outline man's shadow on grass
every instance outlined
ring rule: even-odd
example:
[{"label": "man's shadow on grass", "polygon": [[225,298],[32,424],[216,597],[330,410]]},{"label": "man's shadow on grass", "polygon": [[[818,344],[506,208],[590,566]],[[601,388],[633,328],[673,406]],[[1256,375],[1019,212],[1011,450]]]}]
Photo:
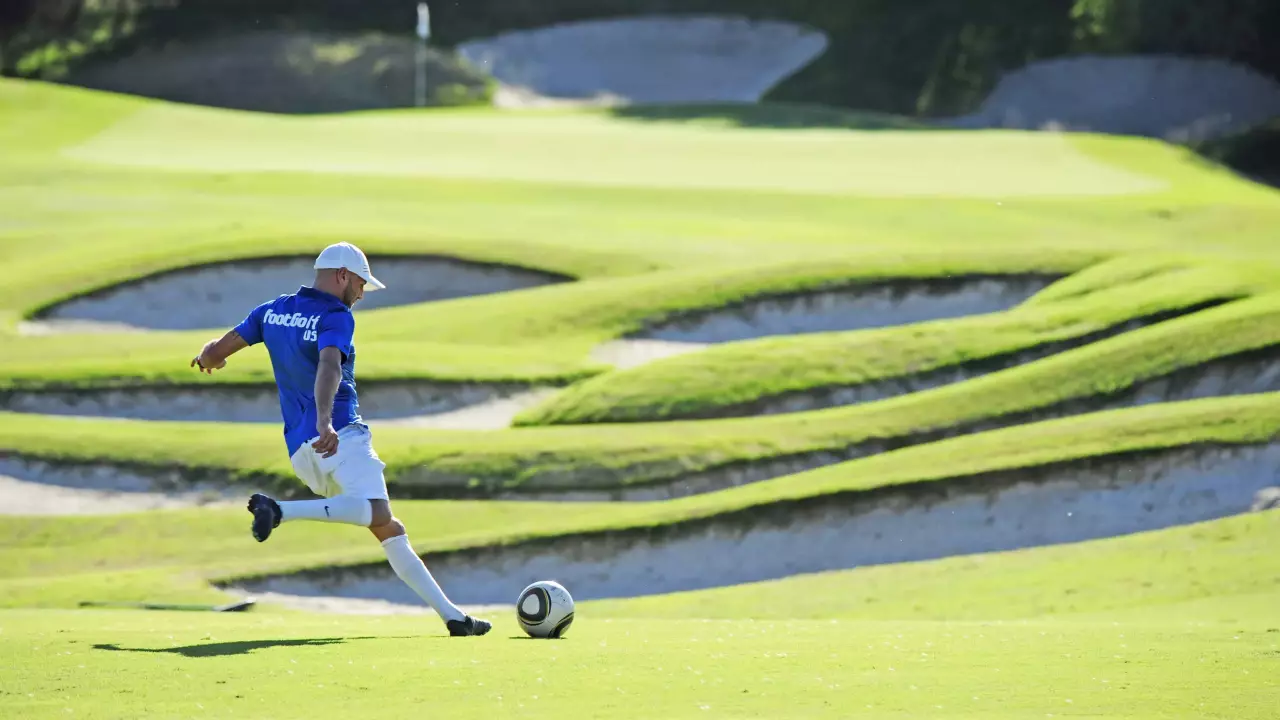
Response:
[{"label": "man's shadow on grass", "polygon": [[187,657],[216,657],[247,654],[260,649],[280,647],[301,647],[340,644],[352,640],[391,639],[370,637],[353,637],[351,638],[314,638],[283,640],[258,640],[199,644],[165,648],[125,648],[113,643],[95,644],[93,649],[117,652],[153,653],[177,654]]}]

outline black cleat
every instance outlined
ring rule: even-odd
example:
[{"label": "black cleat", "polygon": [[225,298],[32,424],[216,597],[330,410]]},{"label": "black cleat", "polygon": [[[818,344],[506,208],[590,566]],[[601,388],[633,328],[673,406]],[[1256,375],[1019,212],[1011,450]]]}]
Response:
[{"label": "black cleat", "polygon": [[448,629],[451,636],[457,637],[462,636],[482,636],[489,632],[492,626],[488,621],[477,619],[468,615],[462,620],[451,620],[446,623]]},{"label": "black cleat", "polygon": [[247,508],[254,516],[252,531],[254,538],[259,542],[264,542],[269,536],[274,528],[278,527],[281,521],[282,513],[278,504],[274,499],[262,494],[253,494],[249,500]]}]

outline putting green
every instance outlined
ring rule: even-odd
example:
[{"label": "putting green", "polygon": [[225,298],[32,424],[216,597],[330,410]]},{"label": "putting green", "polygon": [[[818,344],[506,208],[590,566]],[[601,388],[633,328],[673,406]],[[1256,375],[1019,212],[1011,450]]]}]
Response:
[{"label": "putting green", "polygon": [[1077,149],[1067,137],[1014,132],[794,130],[750,129],[620,120],[601,113],[518,113],[454,111],[431,114],[393,112],[317,118],[295,118],[160,105],[137,111],[81,144],[63,150],[65,157],[93,163],[139,168],[201,172],[314,172],[330,174],[509,180],[579,185],[860,195],[870,197],[928,197],[978,198],[1118,195],[1159,191],[1168,187],[1163,180],[1107,164]]}]

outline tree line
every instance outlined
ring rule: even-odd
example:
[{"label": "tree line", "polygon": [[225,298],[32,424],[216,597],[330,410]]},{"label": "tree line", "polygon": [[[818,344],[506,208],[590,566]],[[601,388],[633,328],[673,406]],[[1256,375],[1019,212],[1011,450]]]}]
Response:
[{"label": "tree line", "polygon": [[[770,99],[810,102],[924,116],[964,112],[976,106],[1003,73],[1035,60],[1080,53],[1151,53],[1228,59],[1280,79],[1280,2],[1273,0],[789,0],[470,0],[432,3],[433,35],[445,47],[467,38],[573,20],[643,14],[734,13],[754,18],[796,21],[825,31],[832,42],[827,53],[776,89]],[[0,4],[0,72],[9,75],[55,78],[82,63],[91,63],[144,45],[248,29],[285,28],[412,34],[416,0],[3,0]]]}]

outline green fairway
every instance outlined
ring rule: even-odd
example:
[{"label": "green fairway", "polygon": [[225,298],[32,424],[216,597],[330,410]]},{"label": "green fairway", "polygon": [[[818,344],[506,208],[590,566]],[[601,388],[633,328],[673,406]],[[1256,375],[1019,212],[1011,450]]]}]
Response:
[{"label": "green fairway", "polygon": [[[781,104],[722,111],[444,109],[285,117],[196,107],[0,78],[0,260],[7,268],[0,320],[0,473],[93,484],[144,476],[237,487],[229,505],[65,516],[5,514],[0,522],[0,717],[563,717],[1271,718],[1280,704],[1280,509],[1217,518],[1133,535],[970,556],[956,537],[915,554],[942,559],[795,575],[800,559],[770,582],[681,584],[706,590],[582,601],[566,640],[524,641],[510,609],[480,608],[496,625],[487,638],[450,640],[435,615],[329,615],[264,601],[243,615],[79,609],[82,601],[222,603],[238,597],[225,586],[299,571],[386,570],[386,554],[362,527],[289,522],[262,545],[253,540],[240,491],[298,492],[278,423],[122,419],[98,416],[93,402],[174,402],[236,387],[274,394],[271,364],[262,346],[239,353],[214,377],[195,374],[189,359],[227,327],[119,332],[49,325],[42,314],[65,300],[209,262],[311,256],[329,242],[354,241],[370,254],[375,275],[402,256],[437,256],[547,271],[563,283],[357,311],[358,382],[446,393],[460,383],[554,386],[556,391],[487,430],[371,422],[397,514],[424,558],[495,557],[598,540],[605,559],[618,541],[707,531],[729,545],[722,563],[750,563],[733,522],[770,523],[805,508],[839,509],[886,498],[914,507],[979,491],[995,475],[1021,487],[1141,456],[1183,459],[1204,451],[1252,453],[1280,439],[1280,195],[1167,142],[1077,133],[938,130],[904,119]],[[601,351],[715,309],[734,341],[699,340],[672,358],[613,364]],[[790,332],[780,302],[828,291],[861,296],[859,330]],[[1226,470],[1152,465],[1151,486],[1196,474],[1197,497],[1171,489],[1168,502],[1239,508],[1247,466]],[[160,310],[180,314],[199,302],[225,302],[239,314],[294,287],[234,288],[210,298],[169,295]],[[977,278],[1039,283],[999,309],[949,315],[950,307],[985,307],[987,290],[937,291]],[[66,417],[39,406],[54,394],[109,390]],[[878,399],[824,401],[825,393],[876,386],[900,389]],[[822,542],[857,542],[852,520]]]},{"label": "green fairway", "polygon": [[931,717],[1096,717],[1155,718],[1178,714],[1210,718],[1267,718],[1279,699],[1274,675],[1277,636],[1258,620],[1217,623],[1161,617],[1115,622],[1049,620],[1009,623],[673,621],[583,621],[567,640],[550,644],[513,640],[514,622],[500,623],[496,638],[452,639],[417,619],[212,617],[94,613],[6,612],[0,618],[8,645],[20,648],[0,672],[0,708],[21,717],[337,717],[375,707],[391,716],[424,713],[454,718],[523,717],[894,717],[924,713]]},{"label": "green fairway", "polygon": [[[1054,716],[1266,718],[1280,697],[1274,673],[1280,658],[1275,602],[1280,598],[1280,567],[1273,552],[1280,516],[1275,512],[1095,543],[814,576],[754,586],[635,601],[582,603],[570,634],[561,641],[512,640],[522,634],[511,617],[497,617],[494,633],[482,639],[449,639],[431,617],[366,617],[281,614],[267,608],[229,615],[132,611],[0,610],[7,662],[0,669],[0,709],[24,717],[215,716],[332,717],[375,703],[384,711],[403,714],[425,708],[448,717],[610,715],[788,717],[896,716],[924,712],[933,717],[999,717]],[[265,697],[290,698],[273,707],[261,705]]]}]

